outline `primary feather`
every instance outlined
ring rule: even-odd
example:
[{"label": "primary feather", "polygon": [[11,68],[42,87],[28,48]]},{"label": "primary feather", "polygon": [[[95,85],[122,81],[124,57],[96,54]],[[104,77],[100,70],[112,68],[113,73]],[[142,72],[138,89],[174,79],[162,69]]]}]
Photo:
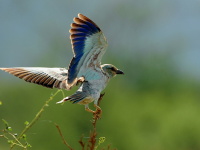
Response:
[{"label": "primary feather", "polygon": [[96,70],[100,70],[101,60],[107,46],[107,42],[105,37],[100,29],[95,23],[85,16],[81,14],[78,14],[78,18],[74,18],[74,23],[71,24],[71,28],[69,32],[71,33],[70,40],[71,38],[72,47],[74,55],[72,59],[68,69],[69,71],[67,83],[68,83],[69,87],[74,85],[75,82],[76,84],[77,79],[83,76],[84,76],[86,81],[87,79],[88,81],[87,74],[91,73]]},{"label": "primary feather", "polygon": [[[111,64],[107,64],[101,65],[101,60],[104,53],[107,47],[107,42],[100,28],[91,20],[82,14],[78,14],[78,17],[74,18],[74,23],[71,24],[71,28],[69,32],[71,33],[70,37],[72,46],[72,50],[74,55],[69,65],[68,69],[62,68],[52,68],[34,67],[0,68],[0,69],[5,71],[28,82],[34,83],[40,85],[50,88],[69,89],[75,85],[80,85],[77,91],[72,95],[65,98],[57,103],[61,103],[65,101],[69,101],[80,104],[85,105],[85,108],[87,111],[95,113],[102,109],[98,106],[98,101],[100,94],[104,89],[111,78],[118,74],[123,74],[123,72]],[[88,104],[92,102],[93,100],[97,110],[93,111],[89,109]],[[77,83],[81,82],[81,84]]]},{"label": "primary feather", "polygon": [[67,77],[68,72],[67,69],[63,68],[52,68],[34,67],[17,67],[15,68],[0,68],[0,69],[5,71],[9,73],[14,75],[15,76],[21,78],[19,79],[24,79],[25,81],[33,83],[44,86],[44,87],[53,88],[66,89],[66,85]]}]

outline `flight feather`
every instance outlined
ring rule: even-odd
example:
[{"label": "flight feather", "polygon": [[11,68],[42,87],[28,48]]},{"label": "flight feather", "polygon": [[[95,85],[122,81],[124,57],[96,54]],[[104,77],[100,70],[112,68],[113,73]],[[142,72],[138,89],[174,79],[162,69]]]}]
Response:
[{"label": "flight feather", "polygon": [[33,83],[44,86],[50,88],[57,88],[61,89],[66,88],[67,75],[68,73],[67,69],[63,68],[52,68],[34,67],[17,67],[15,68],[0,68],[0,69],[5,71],[15,76],[21,78],[19,79],[24,79],[25,81]]},{"label": "flight feather", "polygon": [[80,77],[84,77],[86,81],[87,80],[86,75],[87,74],[99,69],[100,71],[101,59],[107,46],[107,42],[100,28],[91,20],[85,16],[81,14],[78,14],[78,17],[74,18],[74,23],[71,24],[71,28],[69,32],[72,33],[70,37],[74,56],[72,59],[68,69],[68,77],[67,82],[69,86],[73,86]]}]

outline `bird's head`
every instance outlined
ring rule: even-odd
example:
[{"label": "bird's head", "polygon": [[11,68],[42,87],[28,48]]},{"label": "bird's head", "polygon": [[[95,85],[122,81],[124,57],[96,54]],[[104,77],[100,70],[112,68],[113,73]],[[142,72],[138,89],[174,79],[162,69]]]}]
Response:
[{"label": "bird's head", "polygon": [[103,64],[105,65],[101,65],[101,67],[106,74],[108,74],[109,77],[113,77],[117,75],[118,74],[124,74],[121,70],[117,69],[114,65],[110,64]]}]

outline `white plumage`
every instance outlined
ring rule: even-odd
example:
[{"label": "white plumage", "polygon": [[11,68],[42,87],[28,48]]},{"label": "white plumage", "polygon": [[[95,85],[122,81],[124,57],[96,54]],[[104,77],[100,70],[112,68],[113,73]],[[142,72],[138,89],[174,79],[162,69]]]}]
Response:
[{"label": "white plumage", "polygon": [[[69,90],[80,82],[81,84],[78,90],[72,95],[65,98],[57,103],[61,103],[68,100],[76,103],[85,105],[85,109],[90,112],[95,113],[101,113],[101,109],[98,105],[98,100],[102,91],[106,86],[109,80],[117,74],[123,74],[123,72],[119,70],[114,66],[110,64],[101,65],[101,61],[102,57],[106,50],[107,46],[107,41],[99,27],[91,20],[82,14],[78,14],[78,18],[74,18],[74,23],[71,24],[71,28],[69,32],[71,33],[70,37],[72,45],[74,56],[71,61],[68,69],[62,68],[53,68],[31,67],[27,67],[5,68],[0,68],[0,69],[10,73],[11,74],[25,80],[25,81],[41,85],[50,88],[54,88],[65,89]],[[94,101],[96,111],[89,110],[88,104]]]}]

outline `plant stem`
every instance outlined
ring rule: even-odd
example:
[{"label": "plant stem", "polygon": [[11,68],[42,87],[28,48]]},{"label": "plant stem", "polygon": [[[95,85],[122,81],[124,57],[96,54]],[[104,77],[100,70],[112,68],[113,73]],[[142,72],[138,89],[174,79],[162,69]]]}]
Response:
[{"label": "plant stem", "polygon": [[74,150],[67,142],[64,137],[59,126],[59,124],[58,126],[55,122],[56,129],[57,128],[60,135],[64,144],[71,150]]},{"label": "plant stem", "polygon": [[[28,130],[35,124],[40,117],[43,112],[45,108],[46,107],[47,107],[50,101],[54,99],[53,98],[62,90],[57,90],[57,92],[50,97],[45,103],[33,119],[30,123],[30,124],[27,125],[20,134],[19,136],[15,141],[19,141]],[[15,144],[12,144],[10,149],[11,149],[16,145],[14,141],[14,143]]]}]

